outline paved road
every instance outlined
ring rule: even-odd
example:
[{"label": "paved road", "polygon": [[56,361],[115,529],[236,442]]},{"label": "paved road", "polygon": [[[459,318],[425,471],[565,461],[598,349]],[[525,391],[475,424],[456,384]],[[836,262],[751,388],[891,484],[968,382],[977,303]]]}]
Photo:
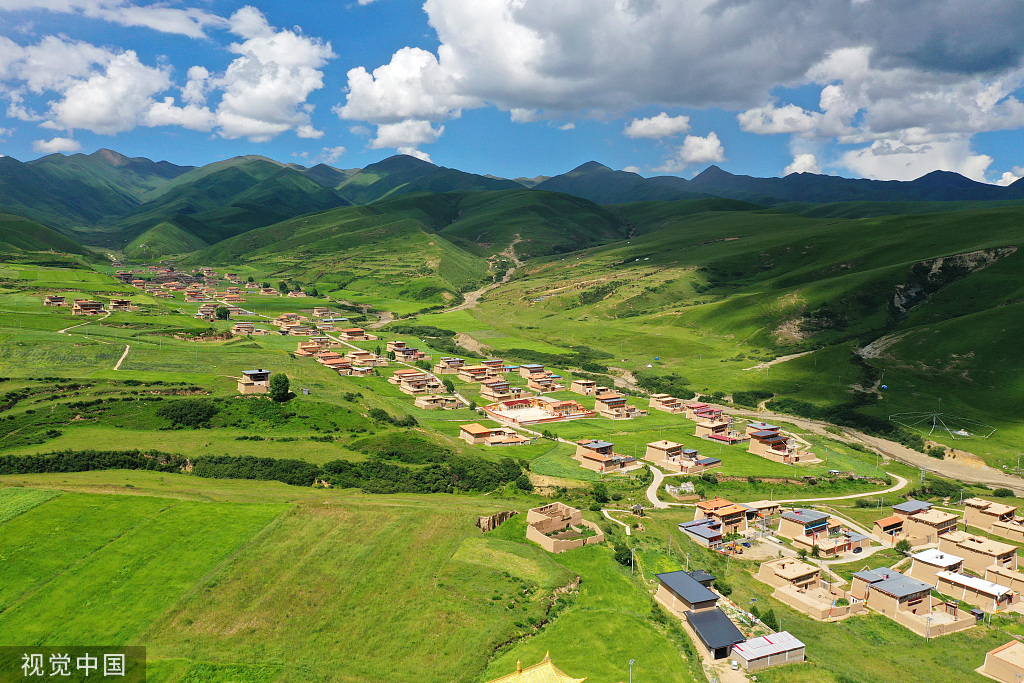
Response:
[{"label": "paved road", "polygon": [[602,509],[602,512],[605,517],[610,520],[625,527],[626,531],[625,532],[627,536],[631,536],[631,526],[615,518],[610,515],[608,509]]},{"label": "paved road", "polygon": [[774,501],[780,503],[811,502],[854,499],[859,498],[879,496],[890,493],[897,492],[908,484],[908,480],[895,474],[889,473],[897,482],[895,485],[885,490],[839,496],[808,498],[798,498]]}]

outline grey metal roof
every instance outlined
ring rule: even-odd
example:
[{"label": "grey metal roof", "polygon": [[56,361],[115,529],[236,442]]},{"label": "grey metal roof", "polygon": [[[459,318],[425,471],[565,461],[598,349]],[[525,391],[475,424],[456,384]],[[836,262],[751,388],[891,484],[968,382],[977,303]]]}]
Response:
[{"label": "grey metal roof", "polygon": [[696,525],[682,529],[683,531],[699,537],[710,540],[723,537],[719,529],[705,525]]},{"label": "grey metal roof", "polygon": [[912,578],[890,569],[881,568],[857,573],[853,575],[862,578],[870,583],[872,588],[899,599],[924,592],[929,592],[933,588],[930,584]]},{"label": "grey metal roof", "polygon": [[930,509],[933,505],[928,502],[913,499],[906,502],[892,506],[894,510],[911,514],[924,510]]},{"label": "grey metal roof", "polygon": [[700,458],[696,460],[697,464],[706,465],[716,464],[721,462],[721,460],[716,458],[706,457],[708,458]]},{"label": "grey metal roof", "polygon": [[828,519],[828,515],[823,513],[807,509],[798,509],[793,511],[788,511],[781,514],[783,518],[797,523],[806,524],[823,521]]},{"label": "grey metal roof", "polygon": [[715,580],[715,576],[704,570],[700,569],[696,569],[689,572],[690,576],[699,582],[711,581]]},{"label": "grey metal roof", "polygon": [[602,440],[597,440],[599,441],[594,441],[585,445],[585,447],[592,449],[611,447],[613,446],[613,444]]},{"label": "grey metal roof", "polygon": [[704,586],[685,571],[678,571],[655,575],[663,584],[691,605],[719,600],[719,596]]},{"label": "grey metal roof", "polygon": [[846,535],[850,542],[858,542],[867,539],[868,537],[861,534],[853,531],[848,531]]},{"label": "grey metal roof", "polygon": [[691,611],[685,612],[685,617],[704,644],[711,650],[734,645],[746,641],[745,637],[722,610],[717,608],[709,610],[704,610],[696,612]]}]

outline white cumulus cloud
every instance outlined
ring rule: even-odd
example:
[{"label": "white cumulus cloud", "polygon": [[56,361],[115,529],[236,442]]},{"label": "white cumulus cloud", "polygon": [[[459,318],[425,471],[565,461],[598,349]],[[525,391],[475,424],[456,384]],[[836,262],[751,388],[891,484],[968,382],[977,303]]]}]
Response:
[{"label": "white cumulus cloud", "polygon": [[897,140],[877,140],[869,146],[846,152],[841,158],[840,165],[865,178],[896,180],[913,180],[935,170],[943,170],[959,173],[978,182],[987,182],[985,175],[993,160],[989,155],[974,154],[966,137],[951,137],[945,140],[931,140],[925,143]]},{"label": "white cumulus cloud", "polygon": [[423,144],[429,144],[434,142],[444,133],[444,126],[433,127],[429,121],[408,120],[395,123],[379,125],[375,136],[368,145],[373,149],[390,148],[416,148]]},{"label": "white cumulus cloud", "polygon": [[789,175],[795,173],[806,173],[821,174],[822,170],[818,160],[814,154],[808,153],[801,153],[794,156],[793,162],[784,169],[783,175]]},{"label": "white cumulus cloud", "polygon": [[689,117],[681,115],[677,116],[669,116],[666,112],[662,112],[652,117],[632,120],[624,129],[624,133],[627,137],[636,138],[647,138],[658,139],[683,133],[690,130]]},{"label": "white cumulus cloud", "polygon": [[666,159],[664,164],[654,170],[659,172],[676,173],[692,164],[701,163],[721,162],[725,160],[724,149],[716,133],[712,131],[703,137],[690,135],[686,136],[682,145],[674,149],[672,154]]},{"label": "white cumulus cloud", "polygon": [[81,151],[81,144],[77,141],[73,139],[65,137],[55,137],[48,140],[35,140],[32,144],[32,148],[35,152],[47,154],[60,153],[71,153]]},{"label": "white cumulus cloud", "polygon": [[[267,141],[288,130],[296,130],[300,137],[315,138],[323,134],[312,126],[307,98],[324,84],[322,68],[334,56],[330,43],[290,30],[279,30],[269,25],[264,15],[253,7],[244,7],[230,16],[231,31],[246,40],[231,45],[229,49],[239,55],[228,67],[223,75],[212,80],[211,85],[223,92],[216,110],[218,133],[225,138],[245,137],[254,142]],[[198,82],[203,75],[196,72],[194,80]]]},{"label": "white cumulus cloud", "polygon": [[223,18],[199,8],[191,7],[182,8],[170,7],[162,3],[155,3],[141,6],[122,0],[5,0],[0,6],[0,11],[37,10],[46,10],[56,13],[74,14],[90,18],[99,19],[123,26],[145,27],[162,32],[185,35],[194,38],[204,38],[208,27],[224,27],[228,23]]}]

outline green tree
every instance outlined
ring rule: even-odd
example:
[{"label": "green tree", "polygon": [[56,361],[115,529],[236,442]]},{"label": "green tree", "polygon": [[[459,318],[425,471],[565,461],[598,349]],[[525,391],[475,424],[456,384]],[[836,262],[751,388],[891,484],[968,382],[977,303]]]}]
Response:
[{"label": "green tree", "polygon": [[606,484],[602,482],[595,482],[592,487],[592,496],[597,503],[605,504],[609,502],[610,498]]},{"label": "green tree", "polygon": [[444,386],[447,393],[451,394],[455,392],[455,386],[453,381],[446,378],[442,380],[443,386]]},{"label": "green tree", "polygon": [[770,609],[765,613],[764,613],[760,619],[764,625],[773,631],[777,631],[779,627],[777,618],[772,609]]},{"label": "green tree", "polygon": [[902,539],[895,544],[895,550],[905,555],[911,551],[911,545],[908,539]]},{"label": "green tree", "polygon": [[319,297],[319,293],[316,287],[312,288],[308,291],[308,295],[312,297]]},{"label": "green tree", "polygon": [[819,546],[816,543],[812,548],[811,553],[811,557],[814,558],[819,558],[820,556],[821,551]]},{"label": "green tree", "polygon": [[527,475],[524,474],[516,479],[514,483],[516,487],[522,491],[527,492],[531,492],[534,490],[534,486],[530,480]]},{"label": "green tree", "polygon": [[945,453],[945,448],[942,446],[935,446],[927,449],[927,456],[939,459],[944,459]]},{"label": "green tree", "polygon": [[271,287],[271,283],[265,281],[261,283],[261,287],[264,288],[269,288]]},{"label": "green tree", "polygon": [[276,373],[271,376],[269,384],[269,395],[271,399],[277,402],[284,402],[288,400],[290,392],[290,382],[288,376],[282,373]]},{"label": "green tree", "polygon": [[215,310],[215,318],[219,320],[228,320],[230,317],[230,312],[228,308],[224,306],[218,306]]},{"label": "green tree", "polygon": [[1012,490],[1007,488],[997,488],[991,493],[995,497],[1013,497],[1014,494]]},{"label": "green tree", "polygon": [[627,566],[632,566],[632,557],[630,549],[625,545],[617,542],[614,546],[614,559],[621,564]]},{"label": "green tree", "polygon": [[278,290],[283,294],[287,294],[290,289],[288,283],[284,281],[280,281],[278,284]]},{"label": "green tree", "polygon": [[255,281],[253,276],[249,276],[247,279],[247,282],[252,283]]}]

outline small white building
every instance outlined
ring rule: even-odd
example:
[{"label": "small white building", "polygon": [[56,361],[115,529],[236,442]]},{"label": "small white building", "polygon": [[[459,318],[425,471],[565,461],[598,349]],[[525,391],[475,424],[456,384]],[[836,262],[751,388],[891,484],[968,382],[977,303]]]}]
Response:
[{"label": "small white building", "polygon": [[759,637],[733,645],[731,657],[748,671],[755,671],[766,668],[796,662],[803,662],[805,658],[805,644],[786,631]]}]

